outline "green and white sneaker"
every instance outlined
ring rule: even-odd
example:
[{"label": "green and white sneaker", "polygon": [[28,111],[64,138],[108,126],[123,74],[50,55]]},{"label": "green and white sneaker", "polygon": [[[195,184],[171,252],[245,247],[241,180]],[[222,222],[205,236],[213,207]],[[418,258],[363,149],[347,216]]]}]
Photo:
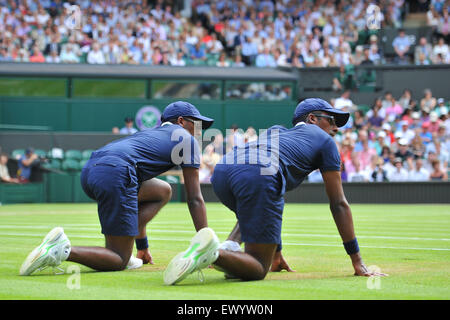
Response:
[{"label": "green and white sneaker", "polygon": [[47,234],[40,246],[36,247],[28,256],[25,260],[20,269],[20,275],[29,275],[38,270],[40,271],[48,267],[56,268],[63,272],[63,270],[57,267],[64,261],[67,260],[71,250],[71,244],[62,227],[56,227]]},{"label": "green and white sneaker", "polygon": [[210,228],[202,228],[192,239],[189,248],[175,256],[171,261],[164,272],[163,276],[165,284],[170,285],[178,283],[196,270],[200,270],[207,267],[216,261],[219,255],[219,240],[214,231]]}]

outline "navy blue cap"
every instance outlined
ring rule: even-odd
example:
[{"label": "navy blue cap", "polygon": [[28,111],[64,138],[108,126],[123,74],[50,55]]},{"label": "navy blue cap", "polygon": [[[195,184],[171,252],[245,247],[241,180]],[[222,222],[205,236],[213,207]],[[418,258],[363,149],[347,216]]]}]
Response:
[{"label": "navy blue cap", "polygon": [[210,118],[202,116],[198,110],[195,106],[188,102],[182,101],[177,101],[170,104],[165,108],[161,117],[161,122],[165,122],[180,117],[189,117],[203,121],[202,122],[202,129],[207,129],[213,124],[214,120]]},{"label": "navy blue cap", "polygon": [[345,125],[349,119],[350,113],[333,108],[328,102],[322,99],[318,98],[308,98],[299,103],[296,108],[294,114],[292,121],[293,125],[297,123],[299,118],[304,115],[316,111],[324,111],[329,113],[334,116],[337,127],[341,127]]}]

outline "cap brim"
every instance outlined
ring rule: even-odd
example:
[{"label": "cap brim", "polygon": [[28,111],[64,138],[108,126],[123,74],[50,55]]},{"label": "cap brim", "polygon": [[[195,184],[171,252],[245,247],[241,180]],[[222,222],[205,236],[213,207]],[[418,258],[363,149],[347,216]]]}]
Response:
[{"label": "cap brim", "polygon": [[215,120],[204,116],[196,116],[191,118],[197,119],[202,121],[202,128],[203,130],[208,129],[213,123],[214,121]]},{"label": "cap brim", "polygon": [[328,112],[334,116],[337,127],[341,127],[345,125],[347,123],[351,113],[343,111],[336,109],[332,109],[334,110],[324,110],[324,111]]}]

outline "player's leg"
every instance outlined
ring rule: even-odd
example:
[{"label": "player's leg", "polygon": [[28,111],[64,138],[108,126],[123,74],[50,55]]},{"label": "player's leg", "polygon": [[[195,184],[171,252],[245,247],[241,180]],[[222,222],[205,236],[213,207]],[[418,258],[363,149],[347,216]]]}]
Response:
[{"label": "player's leg", "polygon": [[144,264],[148,263],[153,264],[152,257],[148,248],[148,244],[146,227],[148,222],[152,220],[163,206],[171,199],[172,193],[171,186],[166,182],[156,178],[155,178],[144,181],[141,185],[138,194],[138,234],[136,238],[136,246],[138,250],[136,256],[137,258],[141,259]]},{"label": "player's leg", "polygon": [[110,159],[95,159],[82,174],[82,185],[87,194],[93,197],[98,203],[98,213],[103,234],[105,235],[105,248],[99,247],[73,247],[68,260],[85,265],[99,271],[115,271],[125,269],[132,253],[134,239],[138,232],[138,202],[137,179],[133,170],[126,164],[116,163]]},{"label": "player's leg", "polygon": [[148,222],[152,220],[162,207],[171,199],[172,193],[172,189],[170,185],[166,182],[156,178],[144,181],[141,185],[138,194],[138,211],[139,235],[135,238],[142,238],[146,237],[146,226]]},{"label": "player's leg", "polygon": [[134,238],[133,236],[111,236],[105,235],[105,248],[101,247],[72,247],[70,254],[67,260],[70,261],[82,264],[98,271],[117,271],[124,270],[126,267],[133,250]]},{"label": "player's leg", "polygon": [[270,268],[275,251],[277,247],[277,244],[269,244],[247,243],[245,245],[245,252],[236,252],[224,250],[219,250],[219,257],[214,264],[227,271],[227,273],[231,274],[236,277],[243,280],[261,280],[265,278]]}]

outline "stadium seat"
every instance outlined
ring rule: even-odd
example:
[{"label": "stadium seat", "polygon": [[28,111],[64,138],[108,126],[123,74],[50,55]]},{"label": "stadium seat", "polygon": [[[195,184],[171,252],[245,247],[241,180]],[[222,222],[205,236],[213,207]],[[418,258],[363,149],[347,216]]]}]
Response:
[{"label": "stadium seat", "polygon": [[67,150],[65,153],[65,159],[75,160],[79,161],[83,158],[82,156],[82,152],[80,150],[70,149],[72,150]]},{"label": "stadium seat", "polygon": [[81,169],[80,164],[80,162],[74,159],[65,159],[62,163],[62,169],[65,171],[78,171]]},{"label": "stadium seat", "polygon": [[92,152],[93,152],[95,151],[91,149],[87,149],[83,151],[82,154],[82,160],[88,160],[91,156]]},{"label": "stadium seat", "polygon": [[35,151],[35,155],[36,153],[39,157],[44,158],[48,157],[47,156],[47,152],[43,151],[45,150],[40,149],[36,149]]},{"label": "stadium seat", "polygon": [[11,154],[11,158],[17,159],[21,157],[25,152],[25,150],[23,149],[16,149],[14,150],[13,150]]},{"label": "stadium seat", "polygon": [[61,168],[61,161],[57,159],[51,159],[51,160],[42,164],[43,167],[49,169],[53,169],[60,170]]}]

